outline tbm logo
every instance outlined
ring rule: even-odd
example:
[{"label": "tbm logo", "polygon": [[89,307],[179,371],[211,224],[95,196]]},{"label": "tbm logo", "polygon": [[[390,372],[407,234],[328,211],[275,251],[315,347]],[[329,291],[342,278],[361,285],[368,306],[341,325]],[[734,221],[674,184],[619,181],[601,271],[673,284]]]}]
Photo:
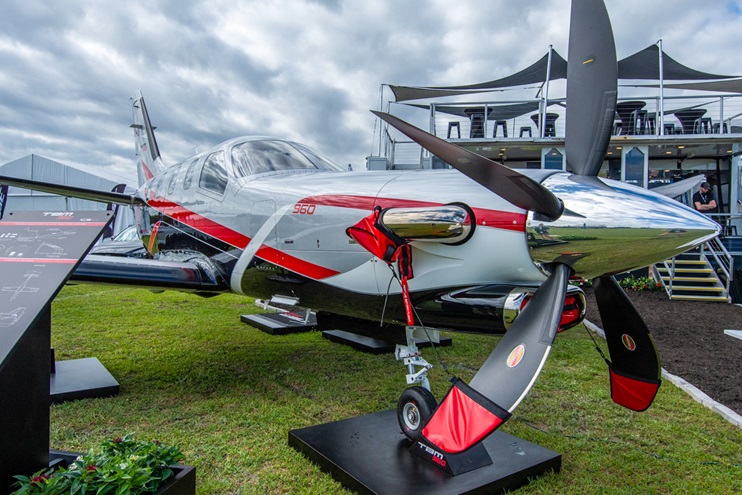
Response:
[{"label": "tbm logo", "polygon": [[445,467],[447,464],[442,453],[439,452],[420,442],[418,442],[420,448],[425,450],[425,452],[431,455],[431,460],[436,463],[440,465]]}]

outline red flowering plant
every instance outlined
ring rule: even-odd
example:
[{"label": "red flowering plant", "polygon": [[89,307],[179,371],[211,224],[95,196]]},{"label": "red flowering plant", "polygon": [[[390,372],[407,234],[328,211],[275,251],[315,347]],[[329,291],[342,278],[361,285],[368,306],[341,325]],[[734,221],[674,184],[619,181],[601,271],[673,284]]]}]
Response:
[{"label": "red flowering plant", "polygon": [[644,276],[640,277],[629,276],[623,279],[619,282],[624,289],[636,291],[654,291],[662,289],[662,284],[654,280],[653,278]]},{"label": "red flowering plant", "polygon": [[16,490],[11,495],[31,494],[36,495],[116,495],[153,493],[173,476],[172,466],[182,459],[182,454],[178,448],[165,446],[159,442],[141,442],[133,439],[133,434],[105,441],[100,448],[80,456],[66,468],[45,469],[30,476],[14,476],[18,480],[15,486]]}]

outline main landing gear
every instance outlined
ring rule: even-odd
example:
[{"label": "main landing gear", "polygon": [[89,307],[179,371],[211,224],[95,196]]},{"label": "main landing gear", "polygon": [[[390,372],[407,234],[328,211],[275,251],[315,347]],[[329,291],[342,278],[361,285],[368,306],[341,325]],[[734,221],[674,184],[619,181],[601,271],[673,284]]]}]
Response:
[{"label": "main landing gear", "polygon": [[397,345],[395,352],[396,359],[402,361],[408,368],[406,379],[408,385],[417,385],[406,388],[398,400],[397,411],[397,418],[402,431],[408,439],[415,441],[421,436],[424,426],[432,416],[437,406],[437,402],[430,390],[427,372],[433,366],[423,358],[416,344],[416,339],[430,339],[431,342],[436,343],[440,341],[440,331],[416,326],[406,326],[406,339],[407,345]]}]

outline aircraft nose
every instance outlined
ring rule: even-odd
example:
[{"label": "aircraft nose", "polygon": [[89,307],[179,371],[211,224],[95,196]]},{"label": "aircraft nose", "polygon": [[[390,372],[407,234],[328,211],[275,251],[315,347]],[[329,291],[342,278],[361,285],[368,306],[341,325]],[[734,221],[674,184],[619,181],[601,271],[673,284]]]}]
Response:
[{"label": "aircraft nose", "polygon": [[710,218],[677,201],[636,186],[605,179],[576,180],[568,174],[556,174],[544,180],[544,185],[564,202],[565,211],[561,218],[553,222],[539,218],[538,214],[529,213],[526,232],[531,257],[537,265],[557,261],[570,265],[578,276],[590,278],[633,270],[673,257],[713,238],[720,232],[720,226]]}]

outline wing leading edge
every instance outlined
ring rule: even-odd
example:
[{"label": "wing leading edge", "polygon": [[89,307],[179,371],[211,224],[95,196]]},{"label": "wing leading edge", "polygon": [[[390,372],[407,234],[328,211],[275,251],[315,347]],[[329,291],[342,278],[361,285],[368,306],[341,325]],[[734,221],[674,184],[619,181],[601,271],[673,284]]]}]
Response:
[{"label": "wing leading edge", "polygon": [[28,179],[4,176],[0,175],[0,184],[29,189],[36,191],[55,194],[87,200],[105,203],[113,203],[127,205],[143,205],[146,203],[142,199],[137,196],[114,192],[102,191],[66,185],[49,183]]}]

